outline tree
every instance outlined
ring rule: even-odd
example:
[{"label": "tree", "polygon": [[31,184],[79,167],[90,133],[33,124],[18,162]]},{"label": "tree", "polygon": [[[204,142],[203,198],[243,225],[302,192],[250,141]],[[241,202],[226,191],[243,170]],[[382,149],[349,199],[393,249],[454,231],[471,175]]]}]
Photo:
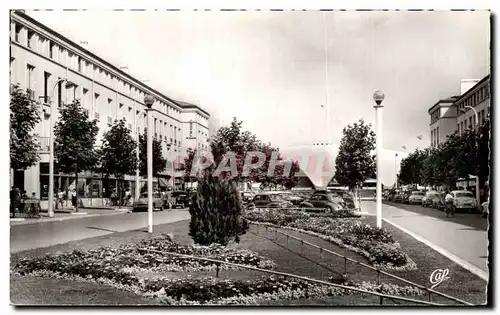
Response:
[{"label": "tree", "polygon": [[421,185],[424,184],[423,170],[424,168],[424,162],[427,157],[427,152],[424,150],[420,150],[418,149],[412,152],[405,158],[401,162],[401,166],[400,170],[399,179],[402,184],[417,184]]},{"label": "tree", "polygon": [[239,236],[245,233],[248,229],[248,223],[241,218],[242,206],[236,183],[232,180],[223,180],[218,177],[212,176],[211,170],[206,170],[204,176],[204,178],[200,180],[197,188],[196,195],[194,196],[189,210],[191,217],[189,234],[197,244],[208,245],[215,243],[226,246],[232,239],[239,243]]},{"label": "tree", "polygon": [[125,126],[125,120],[121,119],[122,120],[115,120],[113,124],[108,124],[109,130],[104,133],[102,147],[100,151],[101,159],[101,167],[102,171],[106,176],[113,175],[119,180],[118,195],[121,196],[121,185],[126,174],[133,175],[138,167],[138,161],[136,155],[137,143],[133,138],[131,134],[131,130]]},{"label": "tree", "polygon": [[[153,138],[152,148],[153,148],[152,156],[153,158],[153,177],[158,177],[160,173],[166,169],[166,160],[163,156],[162,149],[162,144],[160,140]],[[139,171],[141,176],[147,176],[147,129],[145,129],[144,133],[139,135]]]},{"label": "tree", "polygon": [[[92,170],[96,165],[98,161],[97,153],[94,148],[98,131],[97,120],[90,120],[88,113],[81,105],[79,101],[76,100],[71,103],[64,106],[60,109],[60,117],[55,125],[54,130],[55,139],[54,146],[55,159],[58,167],[63,173],[75,175],[75,189],[78,190],[78,174],[82,172]],[[78,201],[75,210],[78,211]]]},{"label": "tree", "polygon": [[346,186],[357,195],[357,191],[365,181],[373,174],[375,167],[375,161],[371,153],[375,148],[375,134],[371,129],[371,124],[366,125],[362,119],[357,122],[344,128],[338,154],[335,161],[335,172],[334,179],[341,185]]},{"label": "tree", "polygon": [[41,122],[39,105],[29,99],[28,94],[16,85],[11,92],[10,105],[10,168],[13,170],[24,170],[36,164],[39,160],[39,151],[40,145],[35,139],[33,131],[37,123]]}]

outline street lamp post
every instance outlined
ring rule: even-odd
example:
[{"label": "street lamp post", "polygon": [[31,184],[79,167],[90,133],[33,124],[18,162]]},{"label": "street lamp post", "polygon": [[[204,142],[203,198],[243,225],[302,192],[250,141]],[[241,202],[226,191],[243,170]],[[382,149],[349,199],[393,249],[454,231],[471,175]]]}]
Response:
[{"label": "street lamp post", "polygon": [[385,97],[384,93],[379,90],[375,90],[373,94],[373,98],[376,104],[374,106],[376,114],[376,178],[377,176],[376,193],[377,227],[380,228],[382,227],[382,202],[381,179],[381,169],[382,129],[382,111],[383,105],[381,105]]},{"label": "street lamp post", "polygon": [[152,125],[153,127],[152,118],[152,108],[154,101],[154,97],[150,95],[146,95],[144,98],[144,102],[147,107],[147,177],[148,199],[148,232],[153,234],[153,197],[152,199],[153,191],[153,179],[152,150],[153,149],[152,142]]},{"label": "street lamp post", "polygon": [[395,188],[397,189],[398,180],[397,179],[397,159],[398,155],[399,154],[395,153]]},{"label": "street lamp post", "polygon": [[461,109],[461,111],[465,113],[465,108],[468,108],[472,110],[474,112],[475,118],[475,123],[477,127],[479,125],[478,114],[475,108],[471,106],[467,106],[469,105],[465,106],[464,105],[464,109]]},{"label": "street lamp post", "polygon": [[53,101],[55,93],[55,88],[62,82],[66,82],[66,88],[69,88],[75,85],[73,83],[64,78],[61,78],[56,81],[53,86],[52,91],[52,97],[50,100],[50,107],[49,130],[49,180],[48,203],[48,213],[49,217],[54,217],[54,132],[55,110],[54,103]]}]

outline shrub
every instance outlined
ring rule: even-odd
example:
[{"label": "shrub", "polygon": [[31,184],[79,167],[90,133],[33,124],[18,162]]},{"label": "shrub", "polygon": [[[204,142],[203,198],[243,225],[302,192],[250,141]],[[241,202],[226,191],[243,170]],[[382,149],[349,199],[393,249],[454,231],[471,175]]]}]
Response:
[{"label": "shrub", "polygon": [[190,209],[191,218],[189,235],[191,236],[195,243],[203,245],[217,244],[226,245],[232,240],[239,242],[239,236],[245,233],[248,229],[248,225],[246,221],[241,218],[242,206],[237,187],[235,182],[231,180],[222,180],[207,173],[203,179],[198,183],[197,192],[193,197]]}]

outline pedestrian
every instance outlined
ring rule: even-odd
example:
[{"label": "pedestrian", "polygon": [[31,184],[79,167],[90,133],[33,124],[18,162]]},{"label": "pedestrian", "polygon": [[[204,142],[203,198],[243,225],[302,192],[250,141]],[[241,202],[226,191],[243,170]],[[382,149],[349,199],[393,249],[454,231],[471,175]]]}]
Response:
[{"label": "pedestrian", "polygon": [[127,188],[125,192],[125,200],[124,205],[127,206],[128,206],[131,198],[131,192],[129,188]]},{"label": "pedestrian", "polygon": [[15,217],[17,197],[16,194],[17,191],[15,186],[12,186],[10,193],[10,206],[11,218]]},{"label": "pedestrian", "polygon": [[76,209],[77,207],[77,194],[76,189],[73,189],[71,195],[71,200],[73,208]]},{"label": "pedestrian", "polygon": [[61,210],[62,209],[64,205],[63,203],[64,193],[62,189],[59,189],[59,191],[57,195],[56,208],[57,209],[59,209],[59,205]]},{"label": "pedestrian", "polygon": [[446,217],[447,217],[451,214],[452,217],[454,217],[454,210],[453,201],[454,203],[453,197],[448,189],[447,191],[446,189],[445,204]]}]

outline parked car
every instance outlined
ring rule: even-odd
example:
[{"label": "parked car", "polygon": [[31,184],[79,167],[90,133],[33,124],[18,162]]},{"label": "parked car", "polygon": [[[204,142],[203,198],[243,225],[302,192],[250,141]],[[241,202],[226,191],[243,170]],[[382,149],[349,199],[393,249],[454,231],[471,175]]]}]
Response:
[{"label": "parked car", "polygon": [[293,205],[292,203],[284,199],[282,195],[274,193],[260,193],[256,195],[248,205],[248,209],[257,208],[283,208],[292,207]]},{"label": "parked car", "polygon": [[191,202],[191,198],[190,198],[192,195],[186,191],[172,191],[171,194],[172,204],[172,208],[176,208],[177,207],[182,208],[190,206]]},{"label": "parked car", "polygon": [[487,201],[482,203],[481,208],[481,213],[482,217],[487,218],[489,215],[489,200]]},{"label": "parked car", "polygon": [[393,201],[396,203],[402,203],[403,201],[403,194],[401,193],[396,193],[393,198]]},{"label": "parked car", "polygon": [[422,199],[422,206],[425,207],[432,206],[432,201],[435,196],[436,196],[437,192],[435,191],[430,191],[426,192],[424,197]]},{"label": "parked car", "polygon": [[[134,200],[132,212],[144,211],[148,211],[148,196],[147,192],[141,194],[139,199],[135,201]],[[153,194],[153,210],[158,209],[162,212],[166,207],[165,203],[160,193],[156,192],[154,193]]]},{"label": "parked car", "polygon": [[472,192],[464,190],[456,190],[451,192],[451,194],[453,198],[453,207],[455,208],[455,212],[457,212],[457,210],[464,210],[468,212],[474,212],[478,210],[478,206],[477,201],[474,196]]},{"label": "parked car", "polygon": [[308,211],[308,208],[326,209],[326,212],[330,212],[342,210],[347,209],[346,205],[342,198],[339,197],[336,193],[328,192],[316,192],[306,201],[301,203],[300,207],[306,208],[306,211]]},{"label": "parked car", "polygon": [[408,198],[408,203],[411,204],[422,204],[422,201],[425,195],[425,193],[420,191],[411,191]]}]

